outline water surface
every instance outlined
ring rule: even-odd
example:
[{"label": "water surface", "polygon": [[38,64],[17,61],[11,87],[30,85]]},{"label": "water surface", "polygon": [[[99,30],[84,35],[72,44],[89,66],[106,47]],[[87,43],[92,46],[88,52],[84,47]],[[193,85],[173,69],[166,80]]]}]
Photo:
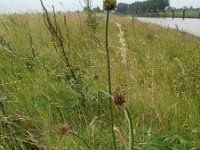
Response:
[{"label": "water surface", "polygon": [[197,19],[187,18],[183,20],[182,18],[173,18],[175,19],[169,18],[153,18],[141,17],[136,18],[141,21],[146,23],[150,23],[157,24],[163,27],[168,27],[176,29],[178,28],[179,30],[187,32],[193,34],[197,36],[200,36],[200,19]]}]

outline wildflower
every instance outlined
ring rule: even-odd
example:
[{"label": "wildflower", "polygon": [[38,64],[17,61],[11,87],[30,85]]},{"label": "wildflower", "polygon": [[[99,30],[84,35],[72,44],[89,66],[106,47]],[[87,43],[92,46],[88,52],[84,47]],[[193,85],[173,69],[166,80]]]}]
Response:
[{"label": "wildflower", "polygon": [[104,10],[114,10],[116,7],[116,0],[104,0],[103,2],[103,6]]},{"label": "wildflower", "polygon": [[60,130],[60,134],[62,135],[66,135],[68,132],[69,128],[67,123],[65,123],[61,125]]},{"label": "wildflower", "polygon": [[124,92],[120,91],[120,89],[118,88],[115,93],[114,97],[113,98],[114,103],[119,106],[122,106],[126,101],[125,100],[125,96]]}]

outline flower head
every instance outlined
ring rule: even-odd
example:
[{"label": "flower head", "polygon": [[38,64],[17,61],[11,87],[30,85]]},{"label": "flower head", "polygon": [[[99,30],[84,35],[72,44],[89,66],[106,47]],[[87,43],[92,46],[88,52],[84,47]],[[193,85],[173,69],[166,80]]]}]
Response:
[{"label": "flower head", "polygon": [[62,135],[66,135],[68,132],[69,128],[67,123],[65,123],[61,125],[60,128],[60,134]]},{"label": "flower head", "polygon": [[120,88],[117,88],[117,89],[114,96],[113,97],[113,101],[116,105],[121,106],[126,102],[125,100],[125,96],[124,92],[121,91]]},{"label": "flower head", "polygon": [[103,2],[103,6],[104,10],[114,10],[116,7],[116,0],[104,0]]}]

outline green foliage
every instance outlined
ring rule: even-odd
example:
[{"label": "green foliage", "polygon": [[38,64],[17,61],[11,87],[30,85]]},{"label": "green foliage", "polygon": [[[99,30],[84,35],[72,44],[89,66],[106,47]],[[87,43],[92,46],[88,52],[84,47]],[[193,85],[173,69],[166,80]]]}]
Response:
[{"label": "green foliage", "polygon": [[[70,130],[75,132],[82,138],[86,140],[93,150],[112,150],[113,145],[110,130],[110,123],[109,104],[108,99],[110,96],[107,92],[107,83],[104,46],[104,28],[102,24],[99,24],[99,30],[96,30],[95,38],[88,35],[91,31],[87,24],[83,24],[87,19],[85,15],[78,13],[66,13],[66,25],[63,20],[63,14],[56,14],[56,19],[60,29],[64,46],[71,65],[76,75],[78,83],[74,80],[69,69],[63,60],[63,54],[55,43],[51,34],[44,23],[44,19],[41,14],[25,14],[1,15],[0,26],[0,101],[4,100],[3,105],[6,113],[2,115],[2,110],[0,107],[0,149],[6,150],[15,149],[66,149],[76,150],[87,149],[87,146],[80,140],[73,136],[69,135],[64,136],[59,133],[60,125],[67,122]],[[161,150],[176,149],[186,150],[191,149],[199,150],[200,128],[200,104],[199,100],[200,88],[200,55],[199,51],[200,43],[199,37],[169,29],[164,29],[154,25],[146,24],[133,20],[111,15],[111,20],[108,39],[110,44],[109,48],[111,56],[112,81],[113,89],[119,86],[119,84],[128,84],[123,90],[126,92],[126,107],[128,108],[133,120],[134,148],[139,150],[148,149],[157,149]],[[128,141],[127,137],[128,133],[128,123],[122,112],[114,106],[113,109],[115,122],[117,149],[127,149]],[[121,63],[121,57],[119,49],[120,45],[118,36],[119,32],[116,23],[121,24],[127,48],[127,59],[128,65],[127,70]],[[31,32],[34,47],[36,54],[34,60],[30,49],[30,41],[29,36]],[[86,100],[83,106],[80,94],[83,91]],[[25,24],[28,20],[30,32]],[[51,12],[49,17],[54,20]]]},{"label": "green foliage", "polygon": [[172,137],[160,135],[161,134],[157,134],[152,137],[148,137],[148,136],[145,137],[145,141],[144,143],[140,143],[140,145],[136,146],[135,149],[138,150],[175,150],[179,149],[184,150],[189,150],[191,149],[198,150],[200,147],[193,147],[193,146],[189,144],[181,137],[176,135]]},{"label": "green foliage", "polygon": [[169,0],[146,0],[148,1],[140,2],[135,2],[129,5],[124,3],[119,3],[117,7],[117,12],[120,13],[135,13],[137,14],[143,12],[143,13],[146,12],[151,12],[164,11],[168,6],[169,8]]},{"label": "green foliage", "polygon": [[89,28],[91,28],[93,32],[95,32],[97,28],[99,23],[98,22],[98,18],[96,12],[97,14],[99,10],[100,10],[98,6],[96,9],[92,9],[92,0],[86,0],[84,1],[86,6],[84,7],[84,11],[87,15],[87,17],[86,21]]},{"label": "green foliage", "polygon": [[98,17],[97,17],[95,12],[91,12],[87,13],[88,15],[88,17],[86,21],[89,28],[90,27],[92,30],[93,31],[95,32],[97,28],[99,23],[98,22]]},{"label": "green foliage", "polygon": [[100,7],[98,6],[95,8],[93,8],[93,11],[97,13],[101,13],[102,12]]},{"label": "green foliage", "polygon": [[128,9],[129,6],[125,3],[119,3],[117,6],[117,13],[125,14],[129,12],[129,7]]},{"label": "green foliage", "polygon": [[0,102],[2,102],[2,103],[6,100],[7,100],[8,97],[7,96],[3,96],[1,97],[0,98]]}]

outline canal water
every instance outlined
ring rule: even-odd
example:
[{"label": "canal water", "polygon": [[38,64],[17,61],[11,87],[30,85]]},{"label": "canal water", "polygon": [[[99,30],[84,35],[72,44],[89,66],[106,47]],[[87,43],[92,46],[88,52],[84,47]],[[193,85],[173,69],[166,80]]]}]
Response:
[{"label": "canal water", "polygon": [[168,27],[176,29],[193,34],[197,36],[200,36],[200,19],[186,18],[184,20],[181,18],[173,18],[175,19],[169,18],[153,18],[141,17],[136,18],[140,21],[147,23],[151,23],[159,25],[163,27],[169,28]]}]

